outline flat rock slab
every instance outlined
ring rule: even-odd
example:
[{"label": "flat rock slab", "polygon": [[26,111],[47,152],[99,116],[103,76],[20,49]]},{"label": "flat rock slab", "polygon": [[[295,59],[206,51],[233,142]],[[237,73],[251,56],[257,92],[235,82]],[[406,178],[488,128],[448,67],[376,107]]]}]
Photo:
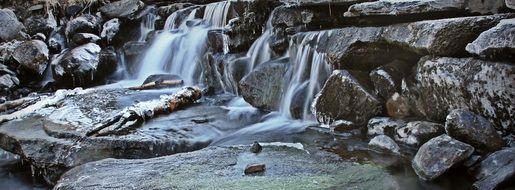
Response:
[{"label": "flat rock slab", "polygon": [[515,19],[507,19],[501,20],[498,25],[484,32],[474,41],[466,46],[466,50],[471,53],[479,55],[479,56],[491,59],[500,59],[513,60],[515,57]]},{"label": "flat rock slab", "polygon": [[[237,147],[211,147],[198,151],[157,158],[141,160],[124,160],[108,159],[90,163],[74,168],[65,174],[54,188],[58,190],[85,189],[308,189],[321,188],[338,189],[352,187],[358,189],[395,189],[399,188],[393,177],[383,170],[371,165],[359,165],[341,161],[333,155],[325,153],[315,154],[308,154],[306,151],[286,146],[264,146],[262,152],[258,154],[251,153],[248,146],[241,146]],[[244,172],[246,165],[255,163],[266,164],[266,170],[258,175],[245,176]]]},{"label": "flat rock slab", "polygon": [[171,94],[173,90],[167,90],[145,92],[129,91],[122,89],[115,89],[111,90],[95,90],[89,93],[67,97],[58,104],[59,106],[42,109],[25,118],[8,122],[0,126],[0,148],[18,154],[41,172],[49,183],[54,183],[58,180],[60,175],[72,167],[89,162],[109,158],[119,158],[134,159],[149,158],[196,150],[206,147],[216,138],[220,136],[222,130],[230,128],[236,128],[247,125],[240,120],[227,120],[227,111],[218,106],[210,104],[207,100],[182,110],[147,121],[144,125],[124,135],[114,135],[98,137],[86,137],[86,133],[92,129],[96,124],[115,114],[122,109],[135,103],[158,98],[160,94]]}]

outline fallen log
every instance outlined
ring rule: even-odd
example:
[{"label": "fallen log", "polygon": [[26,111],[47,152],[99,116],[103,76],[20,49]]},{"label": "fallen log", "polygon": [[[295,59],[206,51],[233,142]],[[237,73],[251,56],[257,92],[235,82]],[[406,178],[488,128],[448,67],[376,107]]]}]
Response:
[{"label": "fallen log", "polygon": [[4,115],[0,115],[0,124],[12,120],[22,118],[28,115],[32,114],[38,110],[48,107],[52,106],[56,106],[59,102],[69,96],[73,96],[74,95],[87,93],[91,91],[92,90],[83,90],[79,88],[71,90],[60,90],[56,91],[54,95],[50,96],[41,96],[39,101],[36,102],[22,109],[10,114]]},{"label": "fallen log", "polygon": [[156,81],[147,83],[140,86],[130,87],[127,89],[134,90],[141,90],[156,89],[167,88],[171,87],[175,87],[179,86],[183,84],[183,80],[165,80],[163,81]]},{"label": "fallen log", "polygon": [[197,87],[186,87],[172,95],[162,95],[160,99],[143,102],[138,103],[124,109],[114,116],[109,118],[105,121],[95,126],[93,129],[86,133],[86,137],[95,136],[120,135],[127,134],[139,126],[145,121],[161,114],[167,114],[181,108],[192,104],[196,101],[201,98],[201,90]]},{"label": "fallen log", "polygon": [[15,109],[25,104],[30,104],[40,99],[40,97],[24,97],[26,98],[15,99],[17,100],[8,101],[4,103],[0,104],[0,112],[6,112],[10,110]]}]

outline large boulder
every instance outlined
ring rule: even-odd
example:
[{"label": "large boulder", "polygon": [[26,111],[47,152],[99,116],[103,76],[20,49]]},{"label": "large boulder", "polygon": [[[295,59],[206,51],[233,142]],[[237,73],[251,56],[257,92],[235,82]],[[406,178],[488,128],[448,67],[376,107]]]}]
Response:
[{"label": "large boulder", "polygon": [[109,43],[111,42],[119,31],[120,27],[120,23],[119,19],[115,18],[108,21],[103,24],[103,28],[100,37],[105,40]]},{"label": "large boulder", "polygon": [[97,35],[89,33],[78,33],[74,34],[71,40],[76,45],[81,45],[89,43],[95,43],[100,40],[100,36],[99,38]]},{"label": "large boulder", "polygon": [[351,72],[344,70],[335,70],[326,82],[320,93],[317,94],[312,105],[312,112],[316,117],[319,122],[329,124],[337,120],[347,120],[359,125],[364,124],[371,118],[382,113],[382,103],[372,92],[371,82],[369,81],[367,73],[357,72]]},{"label": "large boulder", "polygon": [[395,140],[409,145],[420,146],[431,139],[445,133],[445,130],[443,125],[436,123],[424,121],[413,121],[404,126],[399,127],[395,129],[396,133],[395,134]]},{"label": "large boulder", "polygon": [[413,159],[412,166],[416,174],[423,180],[434,180],[445,172],[453,166],[467,159],[474,152],[474,148],[469,145],[451,138],[445,134],[432,139],[424,144],[420,148]]},{"label": "large boulder", "polygon": [[19,22],[15,14],[12,10],[8,9],[1,9],[0,12],[0,39],[3,41],[9,41],[18,37],[20,33],[24,28],[23,23]]},{"label": "large boulder", "polygon": [[[452,18],[448,19],[422,21],[404,24],[399,24],[382,27],[348,27],[344,28],[318,32],[318,38],[310,39],[309,45],[318,52],[326,54],[329,63],[338,68],[353,70],[361,70],[370,71],[378,67],[396,60],[412,64],[419,60],[420,57],[427,54],[445,56],[463,56],[467,54],[464,48],[482,32],[496,25],[502,19],[513,17],[515,15],[509,14],[499,14],[501,15]],[[299,41],[306,40],[304,36],[311,35],[312,32],[296,34],[292,39],[295,44]]]},{"label": "large boulder", "polygon": [[37,34],[38,33],[42,33],[46,35],[48,35],[53,31],[55,30],[57,26],[57,22],[53,16],[54,15],[49,15],[48,18],[43,17],[43,16],[36,15],[28,18],[24,21],[25,26],[28,34],[33,35]]},{"label": "large boulder", "polygon": [[285,75],[288,68],[288,59],[279,59],[260,64],[259,66],[246,76],[239,82],[239,86],[241,90],[241,95],[247,102],[255,107],[266,110],[272,111],[278,108],[281,97],[282,87],[284,75]]},{"label": "large boulder", "polygon": [[455,1],[441,0],[381,0],[382,1],[369,2],[353,5],[349,9],[344,15],[347,17],[370,16],[389,16],[412,15],[420,15],[424,14],[429,15],[431,14],[435,16],[439,14],[448,17],[459,15],[465,15],[473,13],[497,13],[504,8],[504,4],[503,0],[492,0],[488,1],[476,0],[453,0]]},{"label": "large boulder", "polygon": [[67,23],[65,31],[65,35],[70,38],[75,34],[78,33],[88,33],[97,34],[100,32],[101,26],[101,18],[98,17],[94,15],[89,14],[85,14],[81,16],[76,18],[75,18]]},{"label": "large boulder", "polygon": [[12,55],[13,58],[20,64],[22,68],[28,71],[32,74],[36,74],[37,76],[41,76],[44,72],[47,66],[47,63],[49,59],[49,50],[47,46],[43,41],[37,40],[32,40],[24,42],[17,46]]},{"label": "large boulder", "polygon": [[205,56],[206,61],[203,62],[203,82],[210,88],[216,92],[227,92],[235,94],[239,94],[239,83],[242,78],[247,74],[247,66],[248,60],[241,54],[212,54],[210,53]]},{"label": "large boulder", "polygon": [[144,3],[138,0],[120,0],[105,5],[99,8],[100,12],[108,18],[112,19],[113,18],[118,18],[129,19],[133,17],[137,14],[137,12],[143,9],[145,5]]},{"label": "large boulder", "polygon": [[[344,189],[350,186],[360,189],[398,189],[399,187],[394,178],[383,170],[371,165],[362,165],[339,161],[335,156],[324,153],[309,154],[304,150],[295,148],[286,142],[285,145],[264,145],[262,150],[258,155],[249,151],[250,146],[220,147],[211,147],[197,151],[158,158],[143,160],[126,160],[108,159],[83,165],[75,168],[66,173],[55,187],[56,190],[73,189],[103,189],[114,187],[125,189],[310,189],[329,188]],[[257,163],[264,165],[266,169],[262,173],[243,175],[247,165]]]},{"label": "large boulder", "polygon": [[513,181],[515,178],[515,147],[510,147],[512,148],[508,148],[494,152],[472,169],[474,176],[477,180],[473,185],[477,189],[481,190],[502,189],[502,187],[507,187],[513,185]]},{"label": "large boulder", "polygon": [[384,151],[389,152],[394,154],[398,154],[400,153],[400,149],[396,142],[392,139],[389,137],[385,135],[379,135],[373,138],[372,138],[368,144],[369,148],[380,151]]},{"label": "large boulder", "polygon": [[515,18],[509,19],[501,20],[498,25],[484,32],[474,41],[466,46],[466,50],[471,53],[479,55],[479,56],[491,59],[499,59],[513,60],[515,57]]},{"label": "large boulder", "polygon": [[515,128],[512,127],[515,122],[514,114],[515,108],[513,101],[515,94],[515,86],[512,85],[515,78],[515,66],[509,63],[484,61],[472,58],[454,58],[424,57],[420,61],[415,72],[414,81],[408,83],[409,95],[414,104],[412,108],[427,118],[434,121],[444,121],[449,112],[455,109],[467,109],[472,112],[480,114],[488,119],[497,129],[506,133],[515,132]]},{"label": "large boulder", "polygon": [[91,43],[79,46],[73,49],[62,53],[58,58],[57,64],[54,64],[53,67],[54,79],[59,82],[64,86],[73,87],[79,86],[88,85],[94,80],[94,75],[97,69],[99,62],[99,56],[101,49],[98,45]]},{"label": "large boulder", "polygon": [[469,144],[482,151],[486,152],[498,150],[505,144],[495,129],[488,120],[481,116],[470,112],[465,110],[458,109],[450,112],[446,119],[445,130],[448,135],[458,140]]}]

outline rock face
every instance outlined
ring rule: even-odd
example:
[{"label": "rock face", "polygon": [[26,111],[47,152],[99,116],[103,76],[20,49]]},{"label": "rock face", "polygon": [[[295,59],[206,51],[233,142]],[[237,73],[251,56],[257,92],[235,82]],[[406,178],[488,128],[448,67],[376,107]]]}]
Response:
[{"label": "rock face", "polygon": [[458,140],[469,144],[473,146],[477,149],[484,151],[493,151],[498,150],[505,144],[495,129],[488,120],[481,116],[472,113],[465,110],[452,110],[446,119],[446,123],[445,128],[447,134],[453,138]]},{"label": "rock face", "polygon": [[470,1],[462,0],[456,0],[452,1],[444,0],[405,0],[401,1],[395,0],[381,0],[381,1],[362,3],[351,6],[345,14],[346,17],[367,16],[393,16],[404,15],[427,14],[449,14],[449,16],[471,13],[498,13],[504,6],[503,0],[494,0],[488,1],[474,0]]},{"label": "rock face", "polygon": [[495,152],[479,163],[480,164],[473,169],[474,175],[477,180],[473,185],[478,189],[482,190],[497,189],[502,189],[502,187],[507,187],[513,183],[513,179],[515,175],[515,147],[505,149]]},{"label": "rock face", "polygon": [[320,123],[331,123],[337,120],[346,120],[351,121],[357,125],[364,124],[371,118],[381,113],[382,111],[382,104],[380,100],[370,92],[371,86],[370,81],[367,81],[368,74],[356,72],[352,73],[345,70],[335,70],[325,84],[320,93],[316,95],[312,105],[312,112]]},{"label": "rock face", "polygon": [[99,9],[101,13],[109,18],[121,18],[128,19],[134,16],[139,11],[143,8],[145,4],[142,2],[138,0],[122,0],[110,3],[103,6]]},{"label": "rock face", "polygon": [[[482,32],[494,26],[502,19],[514,16],[508,13],[503,15],[468,17],[422,21],[405,24],[399,24],[382,27],[350,27],[319,32],[319,38],[313,40],[312,46],[317,52],[326,54],[329,63],[339,68],[353,70],[361,70],[370,71],[378,67],[396,60],[412,63],[416,62],[422,55],[458,56],[466,54],[465,47],[472,41]],[[307,33],[302,33],[294,36],[292,40],[297,41],[302,40]]]},{"label": "rock face", "polygon": [[219,54],[207,54],[205,57],[205,61],[202,62],[203,66],[203,82],[209,87],[207,88],[212,88],[216,92],[227,92],[235,94],[239,94],[239,88],[238,83],[243,77],[247,72],[247,59],[240,56],[244,56],[241,54]]},{"label": "rock face", "polygon": [[515,57],[515,19],[507,19],[501,20],[498,25],[484,32],[474,41],[466,46],[466,50],[471,53],[479,55],[479,56],[491,59],[500,59],[513,60]]},{"label": "rock face", "polygon": [[0,39],[3,41],[9,41],[18,37],[20,32],[25,28],[24,27],[22,23],[18,21],[17,17],[16,16],[12,10],[8,9],[1,9],[0,12]]},{"label": "rock face", "polygon": [[[394,179],[388,174],[381,170],[369,165],[359,165],[338,161],[333,157],[329,155],[322,156],[314,154],[309,154],[302,150],[284,146],[264,146],[263,151],[257,155],[247,152],[248,146],[238,147],[212,147],[193,152],[146,160],[120,160],[108,159],[83,165],[73,169],[64,175],[54,189],[60,190],[67,189],[88,189],[92,187],[103,189],[115,186],[124,189],[198,189],[208,188],[221,189],[257,189],[261,188],[268,189],[279,189],[290,188],[294,189],[331,188],[344,188],[350,185],[359,189],[395,189],[399,188]],[[247,164],[261,163],[267,165],[263,176],[248,176],[242,175]],[[160,176],[150,178],[147,176]],[[357,173],[361,175],[351,175]]]},{"label": "rock face", "polygon": [[255,107],[266,110],[272,111],[278,108],[281,97],[282,85],[282,81],[285,74],[288,66],[287,61],[281,60],[276,61],[272,61],[260,64],[255,70],[246,76],[240,81],[239,86],[241,90],[241,94],[247,102]]},{"label": "rock face", "polygon": [[94,80],[94,75],[97,69],[99,62],[99,56],[101,49],[97,44],[89,43],[84,45],[77,47],[59,56],[57,64],[53,65],[54,77],[59,82],[63,83],[63,85],[73,87],[78,86],[87,85]]},{"label": "rock face", "polygon": [[25,69],[31,73],[40,76],[43,74],[47,66],[47,63],[49,59],[49,51],[46,44],[42,41],[38,40],[32,40],[24,42],[17,46],[12,55],[15,60]]},{"label": "rock face", "polygon": [[411,95],[410,99],[415,100],[413,109],[418,111],[427,118],[437,121],[444,121],[448,113],[454,109],[467,109],[472,112],[480,114],[488,119],[497,129],[505,133],[514,132],[515,128],[511,127],[515,122],[513,117],[515,108],[513,101],[515,94],[515,86],[512,85],[515,78],[515,66],[509,63],[484,61],[471,58],[449,58],[425,57],[419,61],[415,75],[415,80],[413,85],[409,85]]},{"label": "rock face", "polygon": [[448,169],[466,159],[474,152],[474,148],[469,145],[456,140],[445,134],[432,139],[420,147],[412,162],[412,166],[416,173],[421,179],[426,180],[432,180],[438,177],[448,170]]},{"label": "rock face", "polygon": [[400,149],[396,142],[395,141],[389,137],[385,135],[380,135],[371,139],[368,145],[370,148],[379,150],[380,151],[385,151],[390,152],[395,154],[399,154]]},{"label": "rock face", "polygon": [[405,144],[419,146],[423,144],[433,138],[445,133],[445,130],[443,125],[436,123],[429,122],[423,121],[415,121],[407,123],[407,125],[402,127],[396,128],[395,140],[405,143]]},{"label": "rock face", "polygon": [[100,18],[94,15],[86,14],[72,20],[68,22],[66,27],[65,34],[67,37],[71,37],[76,33],[88,33],[97,34],[100,32],[101,24]]}]

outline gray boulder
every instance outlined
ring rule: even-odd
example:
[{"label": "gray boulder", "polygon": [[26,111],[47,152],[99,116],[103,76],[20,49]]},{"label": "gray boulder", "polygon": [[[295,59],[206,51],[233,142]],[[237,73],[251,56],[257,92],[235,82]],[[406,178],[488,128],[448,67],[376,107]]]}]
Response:
[{"label": "gray boulder", "polygon": [[89,33],[75,33],[72,38],[72,42],[76,44],[77,45],[81,45],[89,43],[95,43],[100,40],[100,36],[99,38],[97,35]]},{"label": "gray boulder", "polygon": [[474,176],[477,180],[473,185],[476,189],[483,190],[502,189],[502,187],[507,187],[512,184],[515,177],[515,147],[511,147],[495,152],[490,155],[485,159],[479,163],[476,167],[472,169]]},{"label": "gray boulder", "polygon": [[359,125],[364,124],[371,118],[382,113],[382,102],[371,92],[371,84],[368,78],[368,74],[359,72],[351,72],[344,70],[335,70],[326,82],[323,88],[316,96],[312,104],[312,112],[316,117],[319,122],[329,124],[337,120],[347,120]]},{"label": "gray boulder", "polygon": [[241,90],[241,95],[247,102],[255,107],[266,110],[272,111],[277,109],[281,98],[283,79],[288,67],[288,59],[279,60],[262,63],[246,76],[239,82],[239,87]]},{"label": "gray boulder", "polygon": [[395,129],[403,127],[406,125],[406,122],[392,118],[388,117],[377,117],[369,120],[367,126],[367,133],[369,136],[382,135],[386,135],[392,137],[396,134]]},{"label": "gray boulder", "polygon": [[17,46],[12,55],[13,58],[21,65],[23,69],[27,70],[31,73],[41,76],[44,72],[47,66],[47,63],[49,59],[49,50],[47,46],[43,41],[37,40],[32,40],[24,42]]},{"label": "gray boulder", "polygon": [[457,109],[450,112],[446,119],[445,129],[447,134],[455,139],[469,144],[482,151],[486,152],[498,150],[505,144],[495,129],[488,120],[481,116],[470,112],[465,110],[461,110]]},{"label": "gray boulder", "polygon": [[492,59],[502,59],[513,60],[515,57],[515,18],[509,19],[501,20],[498,25],[484,32],[474,41],[466,46],[466,50],[471,53],[487,58]]},{"label": "gray boulder", "polygon": [[100,12],[107,17],[111,19],[114,18],[121,18],[128,19],[136,15],[138,11],[139,11],[143,9],[145,5],[144,3],[138,0],[120,0],[105,5],[99,8]]},{"label": "gray boulder", "polygon": [[508,8],[513,9],[515,10],[515,1],[513,0],[505,0],[505,3]]},{"label": "gray boulder", "polygon": [[380,0],[382,1],[369,2],[353,5],[349,9],[344,15],[347,17],[370,16],[393,16],[423,14],[446,14],[449,16],[453,16],[457,13],[464,15],[475,13],[497,13],[504,8],[504,4],[503,0],[493,0],[489,1],[473,0],[456,0],[452,1],[444,0],[405,0],[401,1],[397,0]]},{"label": "gray boulder", "polygon": [[8,9],[1,9],[0,12],[0,39],[3,41],[9,41],[18,37],[20,33],[24,28],[23,23],[19,22],[15,14],[12,10]]},{"label": "gray boulder", "polygon": [[86,14],[79,17],[75,18],[67,23],[65,31],[65,35],[69,38],[71,38],[74,34],[79,33],[88,33],[97,34],[100,32],[101,26],[101,18],[98,17],[94,15]]},{"label": "gray boulder", "polygon": [[445,172],[453,166],[467,159],[474,152],[474,148],[469,145],[456,140],[445,134],[434,138],[422,145],[416,154],[413,160],[412,165],[413,169],[420,179],[425,180],[434,180]]},{"label": "gray boulder", "polygon": [[30,35],[34,35],[38,33],[42,33],[46,35],[48,35],[57,28],[57,23],[53,15],[49,15],[47,19],[42,16],[32,16],[26,19],[24,22],[27,32]]},{"label": "gray boulder", "polygon": [[409,145],[419,146],[423,144],[433,138],[445,133],[445,129],[443,125],[436,123],[429,122],[423,121],[414,121],[409,123],[405,126],[401,126],[403,127],[396,128],[395,140]]},{"label": "gray boulder", "polygon": [[396,93],[401,93],[401,89],[402,79],[408,75],[409,75],[411,68],[413,64],[398,60],[395,60],[383,66],[379,67],[375,69],[370,72],[370,77],[372,82],[374,86],[375,92],[384,99],[388,99],[392,97]]},{"label": "gray boulder", "polygon": [[119,19],[115,18],[108,21],[103,24],[103,28],[100,36],[101,38],[106,40],[109,44],[111,42],[119,31],[120,26],[120,22]]},{"label": "gray boulder", "polygon": [[8,74],[0,74],[0,91],[7,89],[8,90],[13,88],[19,85],[19,80],[16,76]]},{"label": "gray boulder", "polygon": [[151,75],[145,79],[145,81],[141,84],[146,84],[152,82],[158,82],[166,80],[182,80],[180,76],[171,74],[154,74],[156,75]]},{"label": "gray boulder", "polygon": [[[370,71],[378,67],[396,60],[404,61],[409,64],[414,64],[422,55],[461,56],[467,54],[465,47],[472,41],[482,32],[498,24],[500,20],[515,16],[511,14],[501,14],[489,16],[463,17],[447,19],[422,21],[404,24],[398,24],[382,27],[349,27],[318,32],[318,38],[312,39],[308,44],[318,52],[326,54],[329,63],[339,68],[351,70],[359,70]],[[304,39],[306,35],[311,35],[311,32],[296,34],[292,39],[295,44]]]},{"label": "gray boulder", "polygon": [[381,151],[385,151],[390,152],[395,154],[399,154],[400,153],[400,149],[396,142],[392,139],[389,137],[385,135],[379,135],[370,140],[370,141],[368,144],[369,148]]},{"label": "gray boulder", "polygon": [[53,71],[55,80],[62,83],[65,86],[73,87],[87,85],[94,80],[94,75],[97,69],[99,62],[99,56],[101,49],[98,45],[91,43],[87,43],[89,44],[82,45],[71,50],[62,53],[57,59],[57,64],[53,65]]},{"label": "gray boulder", "polygon": [[[383,170],[371,165],[362,165],[339,161],[334,155],[320,154],[308,154],[306,151],[286,146],[264,145],[262,151],[257,155],[248,151],[249,146],[224,147],[210,147],[198,151],[145,160],[124,160],[108,159],[83,165],[75,168],[66,173],[55,187],[56,190],[73,189],[103,189],[114,187],[125,189],[310,189],[329,188],[344,189],[350,186],[360,189],[398,189],[399,187],[394,178]],[[243,175],[247,165],[258,163],[267,165],[261,176]],[[320,179],[331,179],[324,182],[320,183]]]},{"label": "gray boulder", "polygon": [[413,84],[408,83],[409,95],[414,105],[412,109],[417,111],[430,120],[439,121],[443,121],[451,110],[458,109],[466,109],[485,117],[493,124],[496,129],[505,133],[515,132],[515,128],[511,127],[515,122],[514,114],[515,108],[513,101],[515,94],[515,86],[511,85],[515,79],[515,66],[511,63],[486,61],[470,58],[450,58],[424,57],[420,61],[415,72]]}]

